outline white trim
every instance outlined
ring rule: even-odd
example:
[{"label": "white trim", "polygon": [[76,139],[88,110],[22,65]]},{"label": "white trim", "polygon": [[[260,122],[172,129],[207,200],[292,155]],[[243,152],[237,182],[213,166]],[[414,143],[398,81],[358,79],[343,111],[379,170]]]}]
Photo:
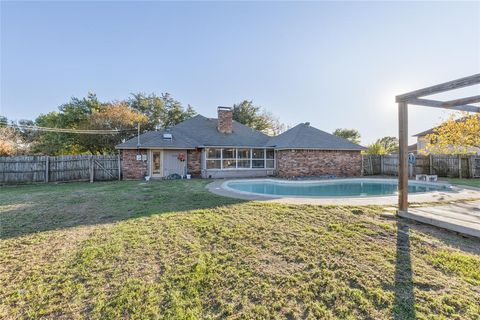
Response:
[{"label": "white trim", "polygon": [[[230,171],[233,170],[276,170],[276,153],[274,148],[265,148],[229,147],[208,147],[204,149],[205,157],[205,161],[204,170]],[[226,149],[234,149],[235,157],[233,158],[226,158],[226,160],[231,160],[235,161],[235,168],[224,168],[223,165],[224,158],[223,157],[223,151]],[[262,158],[253,158],[253,149],[263,150],[264,155],[263,159],[264,167],[253,167],[253,161],[262,161]],[[220,158],[208,158],[208,149],[220,149]],[[238,149],[249,149],[249,158],[238,158]],[[238,162],[243,160],[250,160],[250,168],[238,168]],[[207,161],[220,161],[220,168],[207,168]],[[274,155],[273,159],[267,159],[267,150],[274,150]],[[273,167],[268,169],[267,165],[267,161],[273,161]]]}]

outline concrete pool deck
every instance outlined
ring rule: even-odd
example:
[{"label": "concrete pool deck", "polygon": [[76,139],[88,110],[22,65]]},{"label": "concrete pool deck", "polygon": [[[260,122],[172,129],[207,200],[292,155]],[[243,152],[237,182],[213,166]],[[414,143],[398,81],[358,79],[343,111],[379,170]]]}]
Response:
[{"label": "concrete pool deck", "polygon": [[[353,197],[304,197],[282,196],[273,196],[257,194],[250,194],[238,192],[225,188],[225,184],[232,180],[222,179],[213,182],[207,185],[208,190],[218,195],[245,200],[281,203],[288,204],[334,205],[397,205],[398,201],[397,195],[381,196]],[[480,199],[480,189],[461,186],[457,186],[454,191],[445,192],[443,191],[436,191],[414,194],[409,194],[409,203],[422,203],[443,202]]]}]

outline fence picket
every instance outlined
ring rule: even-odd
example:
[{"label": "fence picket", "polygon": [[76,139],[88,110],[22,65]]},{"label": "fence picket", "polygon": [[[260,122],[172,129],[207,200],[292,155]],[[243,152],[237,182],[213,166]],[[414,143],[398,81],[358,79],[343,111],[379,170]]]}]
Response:
[{"label": "fence picket", "polygon": [[9,184],[37,182],[46,182],[89,181],[90,177],[90,158],[95,163],[93,180],[116,180],[120,178],[121,174],[121,170],[120,163],[117,155],[96,155],[92,156],[86,155],[72,155],[70,156],[30,156],[0,157],[0,184]]},{"label": "fence picket", "polygon": [[[413,167],[414,174],[435,174],[441,177],[457,178],[460,177],[476,177],[480,174],[476,173],[480,170],[473,163],[480,163],[480,156],[438,155],[417,155],[415,164]],[[387,155],[383,156],[373,155],[365,155],[363,161],[363,175],[398,175],[398,155]]]}]

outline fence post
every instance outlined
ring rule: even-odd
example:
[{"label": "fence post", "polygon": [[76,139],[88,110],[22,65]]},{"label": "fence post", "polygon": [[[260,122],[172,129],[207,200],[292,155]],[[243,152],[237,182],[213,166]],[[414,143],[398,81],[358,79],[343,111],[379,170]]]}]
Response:
[{"label": "fence post", "polygon": [[429,155],[429,174],[432,175],[433,175],[433,157],[430,153]]},{"label": "fence post", "polygon": [[474,178],[475,174],[475,167],[474,169],[475,161],[475,156],[471,155],[473,156],[470,156],[468,160],[469,160],[469,176],[470,178]]},{"label": "fence post", "polygon": [[458,155],[458,174],[460,179],[462,179],[462,166],[461,164],[462,160],[461,155]]},{"label": "fence post", "polygon": [[118,157],[118,179],[120,182],[121,178],[121,161],[120,152],[119,150]]},{"label": "fence post", "polygon": [[89,172],[90,170],[90,183],[93,183],[94,179],[94,165],[93,156],[91,156],[90,159]]},{"label": "fence post", "polygon": [[45,159],[45,183],[48,183],[49,181],[49,156],[47,155]]},{"label": "fence post", "polygon": [[384,173],[384,156],[382,155],[380,155],[380,175],[383,175]]}]

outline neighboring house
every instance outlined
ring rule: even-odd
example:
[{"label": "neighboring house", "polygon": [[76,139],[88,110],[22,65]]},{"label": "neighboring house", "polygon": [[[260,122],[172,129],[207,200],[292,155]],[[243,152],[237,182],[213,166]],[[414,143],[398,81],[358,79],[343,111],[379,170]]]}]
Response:
[{"label": "neighboring house", "polygon": [[206,178],[253,177],[275,176],[288,177],[332,175],[341,176],[357,176],[361,174],[361,151],[366,149],[349,141],[314,128],[307,123],[302,123],[277,136],[271,137],[232,120],[233,112],[232,108],[218,107],[218,119],[213,119],[198,115],[163,131],[150,131],[116,146],[116,148],[121,150],[123,175],[125,179],[140,179],[147,175],[153,178],[162,178],[174,173],[181,175],[188,173],[194,176]]},{"label": "neighboring house", "polygon": [[[417,142],[415,145],[409,146],[409,151],[410,153],[410,148],[414,146],[416,147],[415,153],[420,154],[432,154],[434,153],[426,151],[425,149],[429,142],[427,135],[434,133],[434,130],[439,126],[432,128],[412,136],[417,138]],[[473,153],[480,155],[480,149],[472,147],[470,150]],[[460,119],[456,121],[461,121],[461,119]]]}]

